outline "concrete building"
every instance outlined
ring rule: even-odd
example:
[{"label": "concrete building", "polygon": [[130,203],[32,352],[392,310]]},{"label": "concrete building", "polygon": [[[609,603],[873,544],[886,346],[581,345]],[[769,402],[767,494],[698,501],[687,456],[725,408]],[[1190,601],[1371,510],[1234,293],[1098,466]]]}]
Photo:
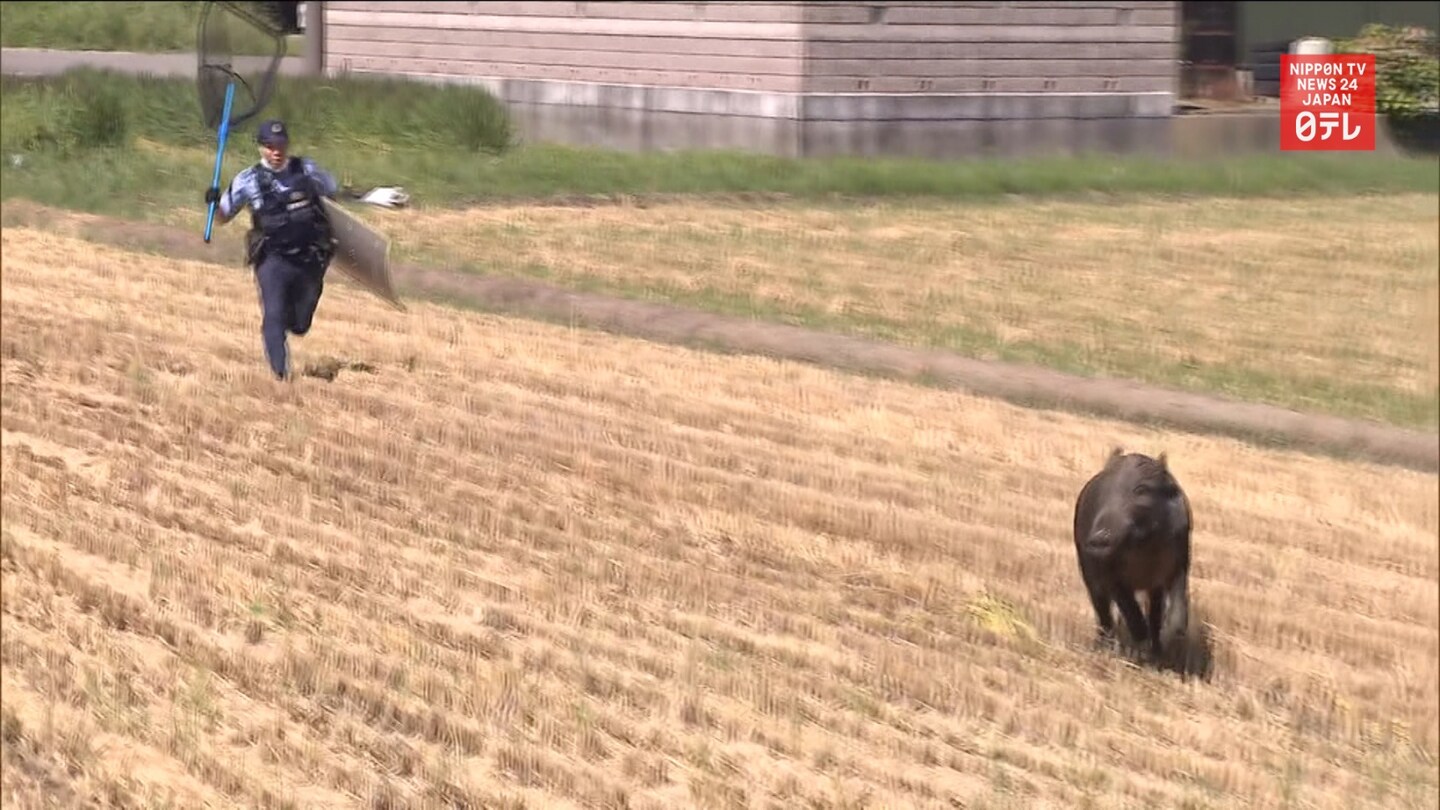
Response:
[{"label": "concrete building", "polygon": [[1235,45],[1233,49],[1239,71],[1252,77],[1250,84],[1254,93],[1266,96],[1279,96],[1279,57],[1288,50],[1288,44],[1303,37],[1347,38],[1356,36],[1365,25],[1375,23],[1393,26],[1417,26],[1440,31],[1440,0],[1366,0],[1362,2],[1304,2],[1300,0],[1243,0],[1232,4],[1236,7]]},{"label": "concrete building", "polygon": [[1178,2],[1037,0],[1030,2],[332,2],[320,3],[325,72],[372,73],[484,85],[509,104],[526,138],[640,150],[694,147],[740,148],[784,155],[863,154],[958,155],[1152,149],[1163,145],[1177,90]]},{"label": "concrete building", "polygon": [[860,2],[309,2],[305,11],[313,70],[379,74],[486,86],[507,103],[525,138],[628,149],[736,148],[782,155],[885,154],[943,157],[1100,151],[1186,153],[1278,148],[1276,110],[1256,115],[1186,116],[1181,99],[1232,100],[1271,93],[1285,43],[1303,36],[1350,36],[1369,21],[1427,23],[1440,13],[1440,2],[1157,2],[1146,0],[967,2],[874,0]]},{"label": "concrete building", "polygon": [[1297,0],[1223,0],[1219,2],[1180,2],[1182,73],[1180,92],[1182,97],[1232,99],[1256,96],[1276,99],[1280,91],[1280,60],[1296,40],[1313,37],[1337,40],[1355,37],[1369,23],[1406,27],[1416,26],[1434,31],[1440,30],[1440,0],[1309,2]]}]

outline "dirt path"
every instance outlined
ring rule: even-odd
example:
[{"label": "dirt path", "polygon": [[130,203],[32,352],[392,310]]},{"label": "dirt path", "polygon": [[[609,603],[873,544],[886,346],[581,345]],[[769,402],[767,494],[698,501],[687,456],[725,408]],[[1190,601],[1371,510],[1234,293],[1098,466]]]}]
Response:
[{"label": "dirt path", "polygon": [[[1124,380],[1076,376],[1042,368],[966,358],[944,351],[918,348],[658,304],[566,290],[530,280],[486,277],[442,268],[399,265],[393,269],[403,296],[461,304],[474,309],[545,319],[659,341],[737,353],[754,354],[954,388],[1030,406],[1049,407],[1173,427],[1362,458],[1430,472],[1440,471],[1440,435],[1148,386]],[[163,252],[167,256],[239,265],[239,231],[223,232],[208,246],[194,233],[167,226],[78,214],[24,202],[7,202],[3,209],[3,224],[43,227],[133,249]]]},{"label": "dirt path", "polygon": [[[125,51],[84,51],[57,49],[6,47],[0,50],[0,72],[10,75],[25,76],[53,76],[80,67],[159,76],[189,78],[195,76],[197,71],[197,55],[192,52],[168,53],[144,53]],[[282,59],[280,70],[281,75],[305,75],[305,65],[302,57],[287,56]],[[267,59],[242,57],[236,62],[263,64]]]}]

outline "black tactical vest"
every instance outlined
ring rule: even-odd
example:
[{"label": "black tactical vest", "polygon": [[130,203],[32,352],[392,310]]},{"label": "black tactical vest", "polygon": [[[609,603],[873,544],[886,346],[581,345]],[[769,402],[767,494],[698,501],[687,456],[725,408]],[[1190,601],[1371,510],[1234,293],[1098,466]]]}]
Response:
[{"label": "black tactical vest", "polygon": [[277,188],[273,174],[263,169],[258,172],[261,203],[258,210],[252,209],[252,225],[263,235],[263,251],[293,258],[312,253],[323,254],[329,251],[329,228],[320,199],[312,190],[310,179],[306,177],[299,157],[292,156],[285,167],[286,177],[292,187],[286,192]]}]

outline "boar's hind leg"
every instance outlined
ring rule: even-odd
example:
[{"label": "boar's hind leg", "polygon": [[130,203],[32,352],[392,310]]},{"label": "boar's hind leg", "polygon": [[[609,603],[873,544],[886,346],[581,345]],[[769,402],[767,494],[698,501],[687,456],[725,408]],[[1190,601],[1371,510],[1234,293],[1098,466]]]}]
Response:
[{"label": "boar's hind leg", "polygon": [[1154,588],[1148,592],[1147,618],[1149,639],[1153,653],[1158,656],[1162,648],[1161,633],[1167,599],[1167,591],[1163,588]]},{"label": "boar's hind leg", "polygon": [[1165,624],[1164,636],[1172,640],[1188,633],[1189,618],[1188,573],[1182,570],[1167,592],[1168,609]]}]

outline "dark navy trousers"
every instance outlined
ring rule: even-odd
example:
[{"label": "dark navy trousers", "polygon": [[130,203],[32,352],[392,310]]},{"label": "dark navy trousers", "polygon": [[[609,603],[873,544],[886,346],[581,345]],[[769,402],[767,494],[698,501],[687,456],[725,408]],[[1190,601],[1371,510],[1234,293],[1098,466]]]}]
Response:
[{"label": "dark navy trousers", "polygon": [[322,293],[326,264],[301,261],[273,254],[264,257],[256,270],[262,313],[261,329],[265,353],[272,370],[277,378],[286,378],[288,369],[287,331],[301,337],[308,332]]}]

